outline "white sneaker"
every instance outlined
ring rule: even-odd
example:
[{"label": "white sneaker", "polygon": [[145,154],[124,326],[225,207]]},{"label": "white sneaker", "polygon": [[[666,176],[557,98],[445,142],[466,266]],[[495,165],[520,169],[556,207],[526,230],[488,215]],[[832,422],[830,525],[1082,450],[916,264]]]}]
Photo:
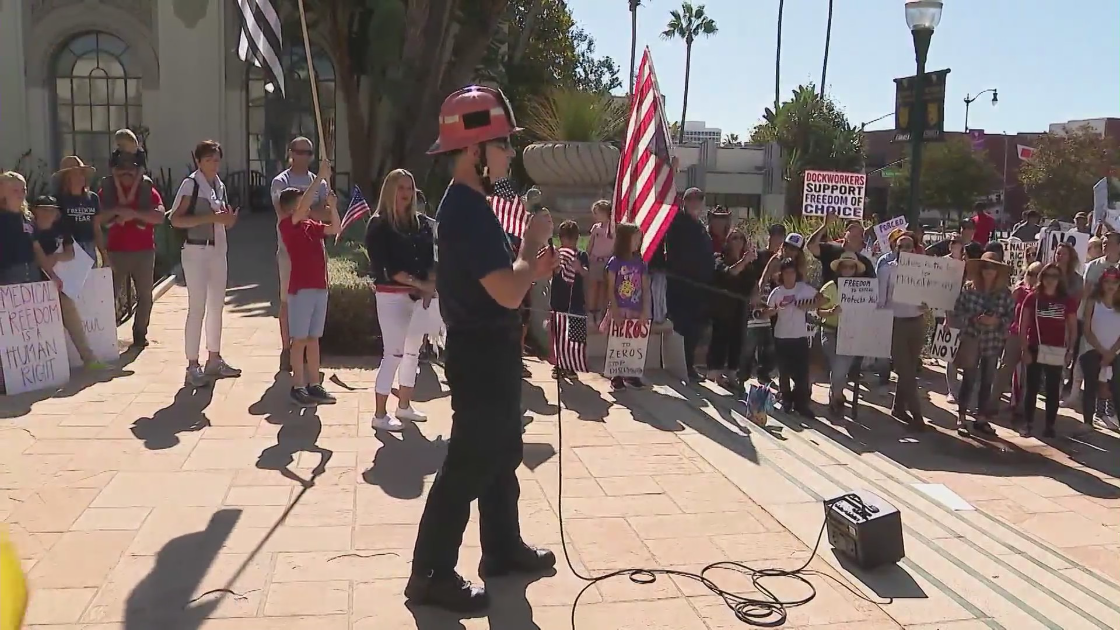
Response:
[{"label": "white sneaker", "polygon": [[403,427],[402,423],[397,419],[387,415],[382,417],[374,416],[372,421],[372,425],[375,430],[383,430],[393,432],[398,432],[402,431]]},{"label": "white sneaker", "polygon": [[395,413],[396,418],[401,421],[424,422],[428,420],[427,416],[423,413],[411,407],[398,407]]}]

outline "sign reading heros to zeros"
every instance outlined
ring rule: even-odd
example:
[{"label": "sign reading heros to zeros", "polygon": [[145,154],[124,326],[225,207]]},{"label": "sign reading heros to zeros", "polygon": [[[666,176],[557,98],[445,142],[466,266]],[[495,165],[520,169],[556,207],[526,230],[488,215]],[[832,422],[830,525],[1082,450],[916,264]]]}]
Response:
[{"label": "sign reading heros to zeros", "polygon": [[833,172],[809,170],[804,173],[803,205],[802,212],[803,216],[822,216],[832,213],[843,219],[862,219],[865,200],[866,182],[866,175],[859,173]]}]

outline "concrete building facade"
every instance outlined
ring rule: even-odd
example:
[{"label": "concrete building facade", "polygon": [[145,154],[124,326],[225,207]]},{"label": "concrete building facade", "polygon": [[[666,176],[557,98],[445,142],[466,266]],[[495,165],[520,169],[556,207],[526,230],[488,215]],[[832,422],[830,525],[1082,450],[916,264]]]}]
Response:
[{"label": "concrete building facade", "polygon": [[685,144],[698,144],[706,141],[713,140],[718,144],[722,141],[722,131],[720,128],[708,127],[704,121],[684,121],[683,138]]}]

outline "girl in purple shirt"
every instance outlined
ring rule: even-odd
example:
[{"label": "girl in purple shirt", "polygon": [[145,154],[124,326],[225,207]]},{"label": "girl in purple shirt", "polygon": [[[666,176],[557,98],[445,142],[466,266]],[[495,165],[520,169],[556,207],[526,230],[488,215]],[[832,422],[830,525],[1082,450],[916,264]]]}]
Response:
[{"label": "girl in purple shirt", "polygon": [[[610,330],[610,321],[619,321],[629,319],[638,319],[644,324],[649,324],[651,316],[651,303],[650,278],[646,264],[641,255],[642,234],[637,225],[630,223],[623,223],[616,226],[614,254],[607,263],[609,296],[608,313],[600,327],[600,331],[605,333]],[[635,387],[643,386],[641,379],[634,377],[624,379],[618,376],[612,380],[612,387],[617,390],[629,385]]]}]

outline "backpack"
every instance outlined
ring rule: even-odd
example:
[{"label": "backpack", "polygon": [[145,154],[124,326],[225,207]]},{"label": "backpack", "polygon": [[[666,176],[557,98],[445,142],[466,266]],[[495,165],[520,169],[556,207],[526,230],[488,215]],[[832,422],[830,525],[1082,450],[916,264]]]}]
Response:
[{"label": "backpack", "polygon": [[[190,180],[194,186],[186,212],[188,216],[195,214],[195,207],[199,194],[200,186],[197,180],[192,177],[186,177],[183,182]],[[189,228],[178,228],[171,225],[175,240],[174,244],[176,248],[180,248],[185,244],[188,237]],[[170,216],[174,211],[174,205],[165,212],[170,226]]]}]

